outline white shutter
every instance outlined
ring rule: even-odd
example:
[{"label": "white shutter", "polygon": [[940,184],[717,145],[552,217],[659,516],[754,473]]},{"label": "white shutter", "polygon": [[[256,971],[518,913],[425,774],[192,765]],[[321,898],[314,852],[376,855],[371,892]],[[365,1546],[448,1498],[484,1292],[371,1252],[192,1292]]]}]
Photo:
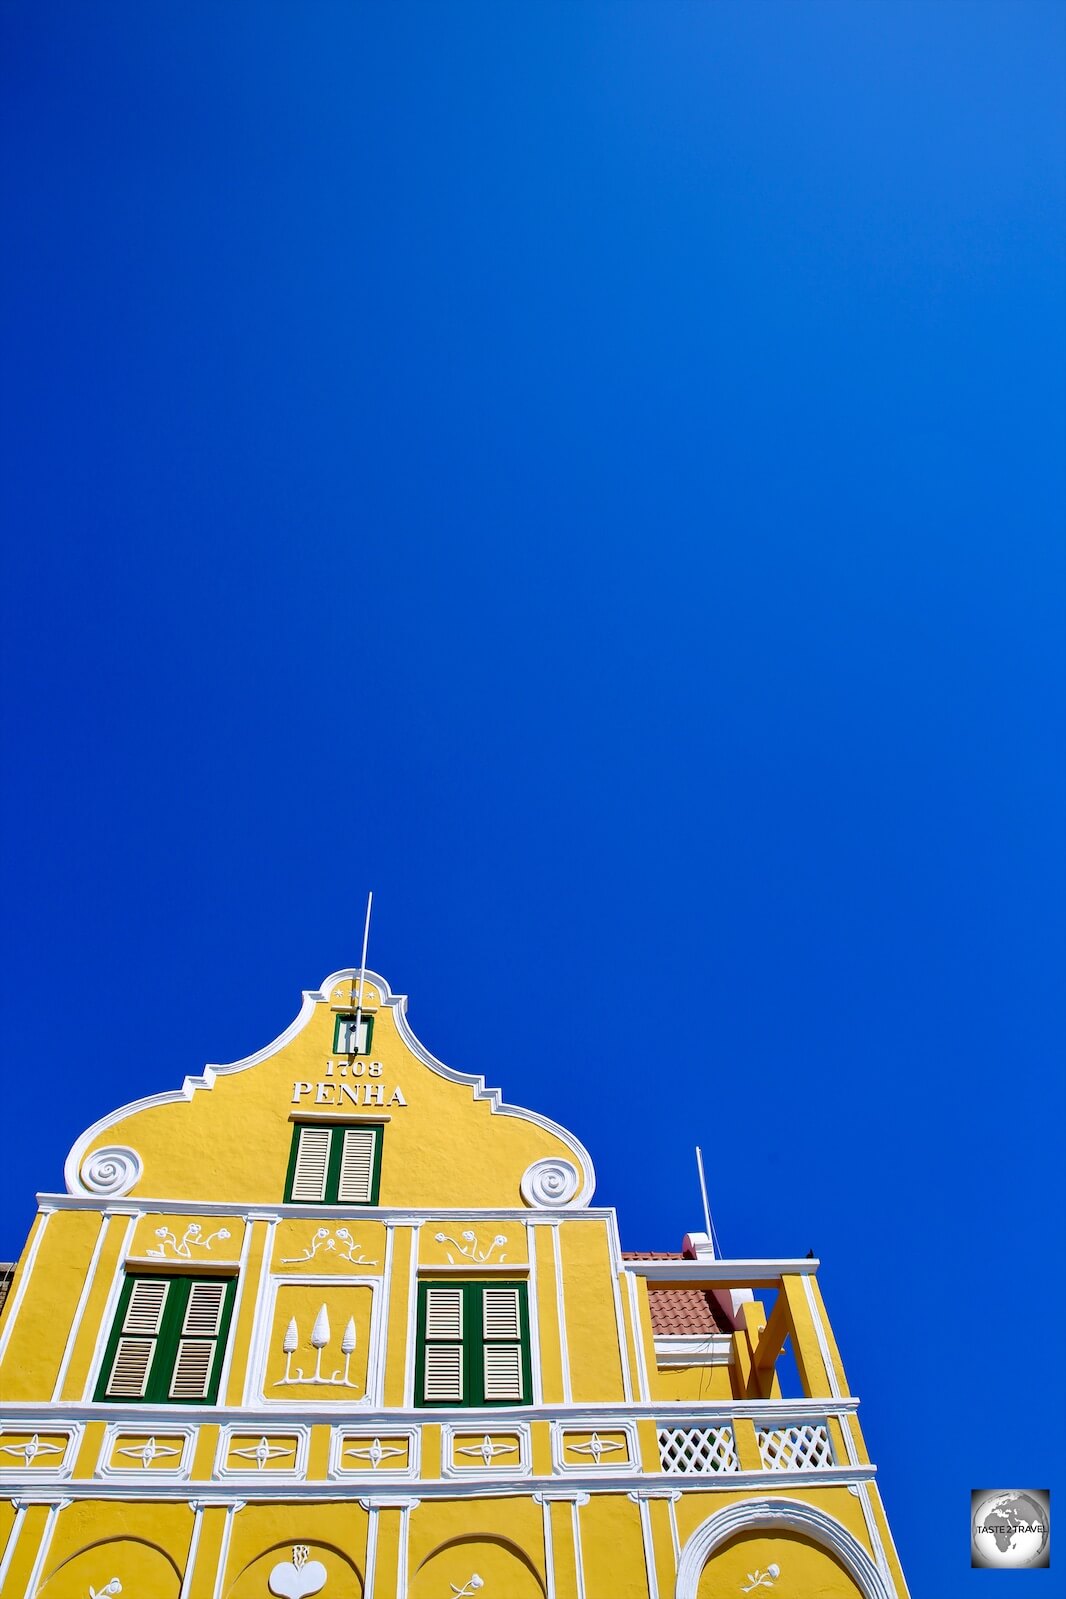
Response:
[{"label": "white shutter", "polygon": [[425,1351],[424,1394],[425,1401],[463,1400],[462,1366],[462,1344],[428,1344]]},{"label": "white shutter", "polygon": [[227,1288],[225,1281],[214,1283],[195,1282],[191,1286],[182,1331],[186,1335],[213,1338],[219,1333]]},{"label": "white shutter", "polygon": [[519,1313],[519,1295],[516,1289],[491,1288],[483,1290],[483,1331],[485,1340],[504,1339],[518,1341],[521,1337]]},{"label": "white shutter", "polygon": [[486,1400],[510,1400],[521,1401],[523,1397],[522,1386],[521,1349],[516,1345],[487,1344],[484,1349],[484,1394]]},{"label": "white shutter", "polygon": [[291,1193],[293,1202],[320,1202],[324,1199],[329,1158],[331,1131],[329,1127],[306,1127],[299,1128],[299,1140]]},{"label": "white shutter", "polygon": [[336,1053],[353,1054],[362,1054],[367,1052],[368,1019],[361,1016],[357,1029],[355,1015],[340,1017],[339,1022]]},{"label": "white shutter", "polygon": [[370,1199],[375,1154],[376,1130],[369,1128],[345,1128],[343,1135],[343,1143],[338,1191],[338,1202],[368,1203]]},{"label": "white shutter", "polygon": [[166,1297],[171,1283],[164,1278],[149,1280],[141,1279],[134,1281],[123,1324],[123,1331],[132,1334],[157,1335],[160,1329]]},{"label": "white shutter", "polygon": [[119,1339],[106,1393],[111,1397],[144,1398],[150,1364],[155,1347],[154,1338],[123,1337]]},{"label": "white shutter", "polygon": [[169,1392],[171,1398],[181,1400],[203,1399],[207,1396],[216,1346],[215,1341],[210,1339],[182,1339],[179,1345]]},{"label": "white shutter", "polygon": [[460,1288],[429,1288],[426,1294],[426,1339],[448,1339],[461,1340],[463,1335],[463,1294]]}]

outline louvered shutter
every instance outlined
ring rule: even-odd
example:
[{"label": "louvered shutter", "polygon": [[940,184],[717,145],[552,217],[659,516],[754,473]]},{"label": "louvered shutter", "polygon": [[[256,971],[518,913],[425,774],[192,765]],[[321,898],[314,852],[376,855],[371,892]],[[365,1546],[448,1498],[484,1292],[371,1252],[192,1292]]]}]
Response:
[{"label": "louvered shutter", "polygon": [[134,1280],[131,1290],[106,1389],[110,1397],[144,1398],[170,1284],[166,1279]]},{"label": "louvered shutter", "polygon": [[486,1288],[482,1292],[483,1372],[485,1401],[523,1401],[523,1379],[519,1291],[514,1288]]},{"label": "louvered shutter", "polygon": [[371,1128],[349,1128],[344,1129],[338,1190],[338,1202],[369,1203],[371,1198],[377,1131]]},{"label": "louvered shutter", "polygon": [[463,1366],[464,1296],[461,1288],[431,1288],[425,1291],[425,1333],[424,1400],[428,1402],[462,1401],[464,1397]]},{"label": "louvered shutter", "polygon": [[170,1397],[177,1400],[205,1399],[209,1391],[218,1335],[221,1325],[227,1290],[226,1282],[193,1282],[190,1287],[169,1393]]},{"label": "louvered shutter", "polygon": [[298,1128],[298,1146],[291,1190],[292,1200],[296,1202],[319,1202],[324,1201],[329,1160],[331,1131],[329,1127],[305,1127]]}]

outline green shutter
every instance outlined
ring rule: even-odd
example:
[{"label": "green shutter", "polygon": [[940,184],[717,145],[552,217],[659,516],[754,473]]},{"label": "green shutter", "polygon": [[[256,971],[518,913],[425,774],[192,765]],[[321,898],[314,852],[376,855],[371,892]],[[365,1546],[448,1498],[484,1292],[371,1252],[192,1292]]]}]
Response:
[{"label": "green shutter", "polygon": [[148,1276],[130,1276],[125,1280],[96,1391],[97,1401],[163,1403],[214,1403],[235,1296],[236,1279]]},{"label": "green shutter", "polygon": [[286,1203],[377,1204],[379,1195],[383,1128],[378,1125],[354,1126],[350,1124],[331,1126],[327,1123],[298,1123],[294,1128],[284,1193]]},{"label": "green shutter", "polygon": [[415,1403],[420,1406],[483,1406],[529,1404],[532,1392],[526,1283],[477,1282],[462,1284],[425,1280],[419,1284],[415,1385]]}]

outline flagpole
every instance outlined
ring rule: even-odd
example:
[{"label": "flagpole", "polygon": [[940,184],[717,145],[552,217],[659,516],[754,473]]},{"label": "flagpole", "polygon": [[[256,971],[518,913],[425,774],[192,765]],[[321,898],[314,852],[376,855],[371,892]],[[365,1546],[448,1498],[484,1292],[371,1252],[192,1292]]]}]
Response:
[{"label": "flagpole", "polygon": [[355,1035],[355,1053],[360,1051],[360,1034],[362,1007],[372,902],[373,894],[369,891],[364,928],[354,1033]]}]

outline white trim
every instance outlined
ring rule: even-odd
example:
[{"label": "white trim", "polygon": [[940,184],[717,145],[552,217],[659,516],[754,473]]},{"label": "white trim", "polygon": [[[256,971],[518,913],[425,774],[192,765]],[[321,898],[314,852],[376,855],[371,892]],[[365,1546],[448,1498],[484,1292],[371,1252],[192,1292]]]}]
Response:
[{"label": "white trim", "polygon": [[571,1502],[572,1532],[573,1537],[576,1583],[576,1599],[586,1599],[582,1548],[579,1517],[579,1505],[588,1503],[588,1494],[575,1495]]},{"label": "white trim", "polygon": [[202,1515],[203,1505],[201,1501],[195,1500],[189,1502],[194,1517],[188,1553],[180,1591],[178,1599],[190,1599],[195,1579],[195,1565],[202,1527]]},{"label": "white trim", "polygon": [[457,1276],[471,1281],[496,1276],[505,1278],[526,1279],[530,1274],[530,1266],[524,1263],[512,1265],[495,1263],[477,1263],[472,1261],[464,1264],[418,1264],[418,1274],[421,1279],[428,1279],[440,1276]]},{"label": "white trim", "polygon": [[659,1599],[659,1590],[655,1559],[654,1542],[650,1520],[647,1495],[638,1490],[630,1492],[627,1497],[638,1505],[649,1595],[649,1599]]},{"label": "white trim", "polygon": [[[273,1204],[256,1201],[253,1208],[263,1219],[331,1221],[374,1221],[395,1225],[431,1221],[509,1222],[528,1226],[554,1222],[610,1222],[614,1212],[604,1207],[583,1207],[579,1210],[531,1211],[511,1206],[463,1206],[405,1207],[402,1214],[382,1205],[277,1202]],[[136,1216],[165,1215],[208,1217],[243,1217],[248,1213],[250,1201],[190,1201],[148,1196],[128,1196],[120,1207],[106,1203],[95,1195],[40,1192],[35,1196],[41,1211],[85,1211]],[[641,1263],[620,1260],[618,1270],[631,1268]],[[697,1262],[685,1261],[678,1264],[693,1265]]]},{"label": "white trim", "polygon": [[125,1236],[120,1246],[118,1257],[113,1271],[111,1284],[101,1317],[99,1338],[94,1355],[90,1362],[85,1389],[85,1401],[90,1402],[96,1391],[114,1324],[118,1303],[126,1277],[125,1262],[138,1221],[138,1216],[130,1214],[128,1218]]},{"label": "white trim", "polygon": [[642,1260],[622,1257],[622,1269],[655,1282],[676,1284],[691,1288],[724,1283],[736,1283],[751,1287],[764,1286],[777,1286],[780,1278],[785,1275],[806,1277],[817,1273],[821,1261],[814,1258],[794,1259],[693,1260],[687,1259],[664,1259]]},{"label": "white trim", "polygon": [[257,1355],[261,1343],[265,1343],[269,1336],[269,1328],[265,1326],[264,1306],[271,1276],[277,1224],[276,1217],[250,1216],[246,1224],[246,1236],[250,1235],[255,1224],[262,1219],[266,1223],[253,1318],[253,1323],[245,1367],[242,1403],[244,1409],[252,1404],[255,1389],[255,1374],[256,1366],[252,1356]]},{"label": "white trim", "polygon": [[23,1501],[16,1499],[12,1501],[15,1507],[15,1516],[8,1535],[2,1560],[0,1560],[0,1594],[3,1594],[7,1573],[15,1553],[21,1534],[27,1508],[27,1504]]},{"label": "white trim", "polygon": [[[330,1479],[336,1481],[346,1481],[353,1478],[378,1480],[383,1473],[386,1480],[399,1481],[418,1478],[421,1458],[421,1428],[411,1426],[385,1428],[357,1426],[341,1427],[335,1423],[330,1426],[330,1445],[327,1471]],[[400,1439],[407,1440],[407,1465],[394,1466],[387,1463],[392,1457],[388,1455],[377,1467],[371,1463],[356,1465],[346,1465],[343,1451],[358,1438],[377,1438],[386,1450]]]},{"label": "white trim", "polygon": [[398,1599],[407,1599],[410,1578],[409,1569],[409,1524],[410,1512],[420,1504],[421,1500],[417,1498],[406,1498],[398,1502],[401,1516],[398,1544],[398,1551],[396,1593]]},{"label": "white trim", "polygon": [[229,1390],[229,1380],[233,1362],[241,1309],[246,1287],[246,1269],[251,1240],[251,1226],[246,1223],[243,1230],[243,1239],[237,1267],[237,1280],[230,1317],[226,1343],[217,1391],[225,1403]]},{"label": "white trim", "polygon": [[630,1403],[633,1399],[632,1383],[629,1365],[629,1351],[625,1331],[619,1275],[611,1272],[611,1287],[615,1313],[616,1332],[621,1370],[623,1400]]},{"label": "white trim", "polygon": [[637,1367],[639,1398],[643,1401],[648,1401],[651,1397],[649,1377],[645,1354],[636,1287],[636,1280],[631,1274],[627,1274],[626,1279],[628,1294],[632,1332]]},{"label": "white trim", "polygon": [[43,1218],[36,1230],[26,1257],[24,1269],[17,1288],[7,1305],[0,1333],[0,1366],[3,1363],[25,1295],[26,1289],[42,1243],[49,1219],[57,1207],[48,1202],[39,1202],[38,1214]]},{"label": "white trim", "polygon": [[[355,978],[356,968],[346,968],[328,975],[317,991],[304,991],[300,1012],[289,1026],[267,1046],[233,1063],[206,1066],[200,1076],[187,1076],[180,1089],[151,1095],[114,1110],[95,1122],[77,1139],[68,1156],[63,1170],[70,1195],[88,1192],[80,1177],[81,1165],[94,1142],[110,1129],[140,1110],[173,1103],[188,1102],[199,1089],[212,1090],[218,1077],[238,1073],[271,1058],[305,1028],[320,1003],[332,1010],[332,987]],[[488,1100],[491,1114],[510,1116],[533,1123],[560,1141],[575,1156],[582,1179],[581,1187],[569,1204],[577,1210],[588,1206],[595,1188],[595,1174],[590,1155],[574,1135],[553,1121],[533,1111],[504,1103],[499,1090],[486,1087],[484,1077],[450,1068],[436,1058],[414,1035],[406,1018],[407,996],[393,994],[381,975],[367,971],[366,978],[377,985],[380,996],[379,1008],[390,1008],[399,1036],[416,1059],[446,1080],[472,1089],[475,1101]]]},{"label": "white trim", "polygon": [[27,1585],[27,1594],[31,1595],[36,1594],[40,1577],[50,1548],[59,1514],[65,1508],[73,1501],[68,1497],[51,1505]]},{"label": "white trim", "polygon": [[[96,1475],[107,1480],[143,1484],[147,1481],[186,1481],[190,1478],[195,1446],[195,1433],[192,1425],[186,1428],[154,1428],[150,1426],[133,1426],[124,1422],[112,1422],[107,1425],[99,1452]],[[125,1435],[143,1434],[159,1441],[175,1441],[181,1438],[182,1446],[176,1464],[168,1467],[141,1467],[112,1464],[112,1458],[119,1439]]]},{"label": "white trim", "polygon": [[105,1212],[102,1216],[95,1244],[76,1307],[74,1317],[52,1393],[52,1402],[61,1400],[63,1386],[73,1355],[89,1296],[94,1285],[97,1265],[113,1217]]},{"label": "white trim", "polygon": [[[441,1429],[441,1478],[467,1480],[489,1476],[496,1478],[511,1477],[528,1478],[531,1472],[531,1454],[530,1429],[528,1425],[493,1427],[488,1424],[468,1426],[446,1422]],[[474,1438],[479,1435],[483,1438],[513,1436],[517,1441],[513,1459],[502,1460],[500,1465],[482,1463],[478,1465],[472,1456],[469,1465],[459,1465],[455,1459],[455,1442],[458,1437]]]},{"label": "white trim", "polygon": [[563,1402],[568,1405],[573,1402],[566,1321],[564,1279],[562,1269],[560,1240],[558,1223],[553,1223],[551,1227],[556,1299],[559,1335],[563,1398]]},{"label": "white trim", "polygon": [[362,1498],[359,1503],[366,1511],[368,1519],[367,1524],[367,1539],[364,1576],[364,1593],[372,1598],[375,1590],[378,1534],[378,1503]]},{"label": "white trim", "polygon": [[394,1229],[387,1227],[385,1231],[385,1246],[382,1270],[382,1302],[377,1322],[377,1330],[380,1347],[379,1357],[376,1362],[377,1381],[371,1402],[378,1408],[384,1407],[384,1385],[394,1270],[394,1248],[395,1238]]},{"label": "white trim", "polygon": [[822,1318],[815,1300],[812,1286],[808,1278],[804,1276],[803,1285],[805,1295],[814,1326],[819,1350],[823,1360],[830,1392],[833,1398],[839,1398],[841,1394]]},{"label": "white trim", "polygon": [[536,1250],[536,1235],[526,1227],[525,1238],[528,1266],[527,1310],[531,1357],[531,1397],[534,1405],[543,1404],[542,1371],[542,1355],[540,1336]]},{"label": "white trim", "polygon": [[409,1425],[494,1418],[500,1424],[560,1420],[573,1427],[575,1418],[595,1417],[598,1426],[606,1428],[627,1420],[652,1419],[665,1425],[713,1425],[744,1418],[765,1426],[797,1421],[819,1421],[856,1412],[861,1401],[854,1396],[833,1400],[824,1397],[808,1399],[734,1399],[696,1404],[691,1400],[620,1403],[474,1407],[369,1407],[313,1401],[286,1404],[241,1406],[75,1402],[47,1408],[41,1402],[11,1401],[4,1406],[7,1425],[19,1424],[19,1430],[60,1430],[75,1421],[124,1421],[146,1431],[150,1425],[182,1425],[194,1419],[198,1425],[246,1421],[250,1417],[270,1415],[272,1427],[282,1423],[348,1421],[361,1427]]},{"label": "white trim", "polygon": [[[586,1478],[608,1478],[621,1475],[630,1476],[641,1472],[640,1455],[635,1421],[626,1420],[605,1424],[601,1418],[587,1414],[569,1416],[563,1421],[552,1421],[550,1430],[553,1471],[560,1476],[580,1475]],[[569,1433],[622,1433],[626,1439],[626,1459],[611,1459],[619,1451],[606,1451],[598,1464],[593,1464],[593,1457],[576,1465],[565,1461],[566,1438]]]},{"label": "white trim", "polygon": [[730,1366],[733,1362],[733,1342],[731,1334],[714,1334],[710,1335],[667,1335],[654,1337],[654,1348],[656,1363],[659,1368],[701,1366]]},{"label": "white trim", "polygon": [[418,1273],[419,1234],[425,1218],[411,1221],[410,1255],[404,1380],[403,1389],[405,1407],[411,1408],[414,1404],[414,1396],[416,1365]]},{"label": "white trim", "polygon": [[226,1571],[232,1534],[233,1521],[236,1513],[244,1507],[245,1501],[229,1501],[221,1539],[213,1595],[213,1599],[222,1599],[226,1575]]},{"label": "white trim", "polygon": [[739,1501],[722,1509],[703,1522],[687,1540],[678,1568],[675,1599],[697,1599],[697,1590],[706,1564],[717,1548],[739,1532],[780,1530],[799,1533],[830,1552],[851,1576],[866,1599],[897,1599],[893,1587],[886,1584],[870,1555],[850,1532],[835,1518],[806,1502],[785,1498],[754,1498]]},{"label": "white trim", "polygon": [[556,1599],[554,1549],[551,1522],[551,1501],[544,1496],[535,1494],[533,1499],[541,1502],[544,1550],[544,1565],[546,1581],[546,1599]]},{"label": "white trim", "polygon": [[[875,1467],[838,1467],[769,1472],[758,1470],[700,1476],[671,1476],[635,1469],[626,1474],[591,1467],[576,1475],[532,1475],[518,1485],[515,1478],[472,1471],[467,1483],[469,1493],[479,1498],[510,1497],[557,1492],[568,1498],[577,1493],[594,1494],[627,1492],[668,1486],[681,1494],[762,1493],[781,1490],[807,1492],[828,1486],[850,1487],[875,1480]],[[51,1503],[59,1487],[71,1500],[189,1502],[190,1486],[205,1503],[228,1503],[237,1482],[164,1483],[146,1475],[143,1482],[105,1482],[100,1479],[71,1479],[63,1483],[23,1479],[17,1484],[19,1496],[27,1503]],[[373,1494],[383,1499],[412,1486],[405,1476],[386,1480],[380,1471],[343,1479],[295,1479],[264,1471],[254,1478],[254,1502],[349,1502],[352,1494]],[[456,1477],[417,1478],[418,1492],[426,1499],[454,1499],[459,1491]],[[238,1484],[247,1493],[253,1485],[246,1478]]]}]

